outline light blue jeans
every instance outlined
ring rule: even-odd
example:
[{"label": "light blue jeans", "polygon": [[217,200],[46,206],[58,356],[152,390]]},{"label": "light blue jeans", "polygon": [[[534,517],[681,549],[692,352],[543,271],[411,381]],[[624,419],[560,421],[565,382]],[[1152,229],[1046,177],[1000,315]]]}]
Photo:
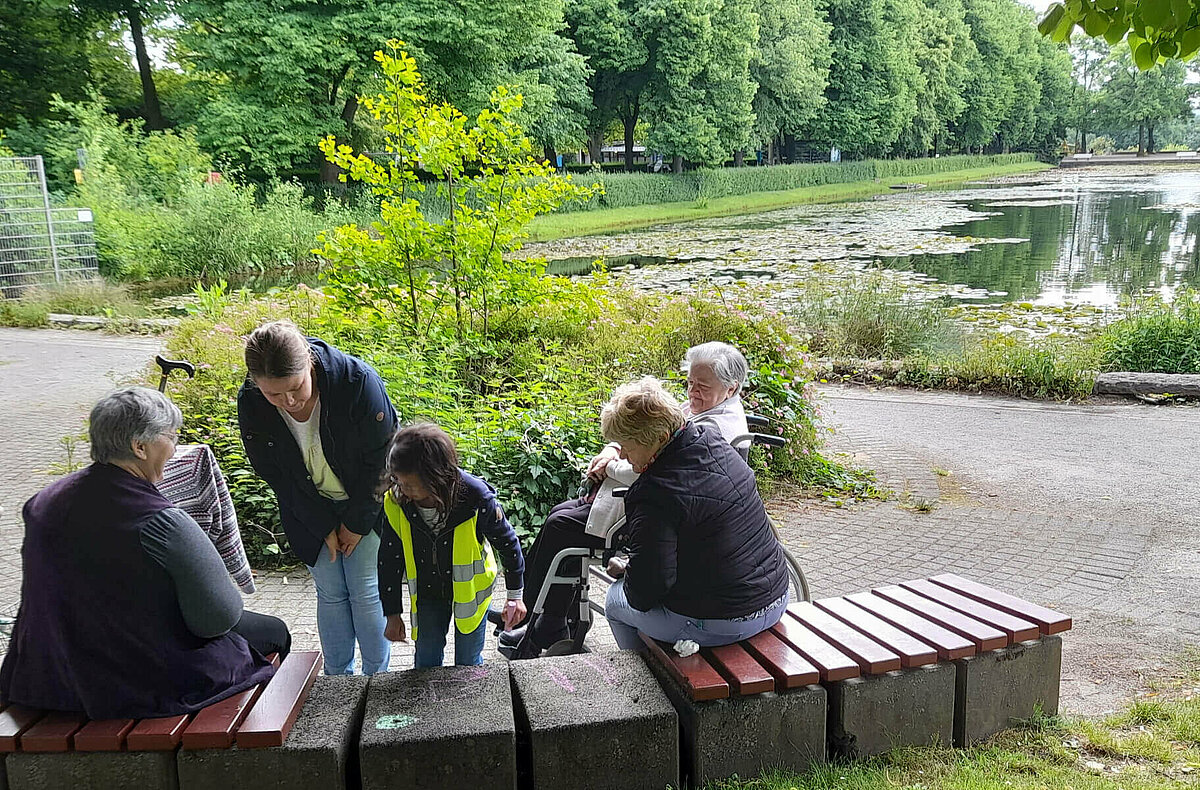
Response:
[{"label": "light blue jeans", "polygon": [[775,625],[785,613],[790,594],[777,605],[768,609],[761,616],[747,620],[731,620],[690,618],[660,606],[645,612],[633,608],[629,603],[624,592],[624,579],[620,579],[609,588],[605,605],[605,614],[618,647],[624,650],[640,650],[644,647],[638,635],[639,630],[657,640],[671,644],[679,640],[691,640],[703,647],[710,647],[731,644],[753,636]]},{"label": "light blue jeans", "polygon": [[309,566],[317,591],[317,620],[319,636],[324,656],[325,673],[329,675],[346,675],[354,673],[356,639],[362,656],[363,674],[373,674],[388,670],[391,644],[384,636],[385,619],[378,592],[377,561],[380,539],[378,533],[372,532],[362,538],[348,558],[339,552],[332,563],[324,546],[315,566]]}]

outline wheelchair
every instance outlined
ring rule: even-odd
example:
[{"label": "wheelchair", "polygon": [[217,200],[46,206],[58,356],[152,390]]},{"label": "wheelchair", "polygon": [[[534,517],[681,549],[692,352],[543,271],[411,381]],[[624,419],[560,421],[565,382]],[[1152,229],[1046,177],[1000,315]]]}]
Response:
[{"label": "wheelchair", "polygon": [[[595,621],[594,614],[605,615],[603,606],[589,597],[592,577],[611,585],[617,580],[606,571],[609,560],[624,550],[626,534],[624,516],[605,535],[603,548],[572,547],[560,550],[552,560],[549,571],[526,621],[532,626],[535,618],[543,615],[547,598],[554,585],[566,585],[573,590],[575,599],[567,618],[568,637],[554,643],[540,652],[541,656],[571,655],[590,652],[585,642],[587,635]],[[747,422],[752,432],[734,438],[729,442],[747,461],[751,445],[778,447],[786,446],[787,441],[784,437],[758,432],[770,426],[765,418],[747,414]],[[807,579],[797,559],[782,542],[778,528],[768,516],[768,520],[784,554],[789,578],[789,592],[792,601],[810,601],[811,597]],[[508,659],[529,657],[531,648],[529,627],[524,638],[516,645],[501,644],[498,651]],[[495,633],[500,633],[503,627],[500,611],[490,610],[487,618],[496,626]],[[563,573],[563,564],[573,558],[579,558],[579,572]],[[617,488],[612,492],[615,497],[622,497],[628,488]]]}]

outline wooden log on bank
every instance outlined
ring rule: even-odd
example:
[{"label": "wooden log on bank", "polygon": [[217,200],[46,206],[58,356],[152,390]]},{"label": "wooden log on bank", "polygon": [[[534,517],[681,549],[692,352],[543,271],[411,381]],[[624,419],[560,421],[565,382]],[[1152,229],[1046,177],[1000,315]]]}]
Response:
[{"label": "wooden log on bank", "polygon": [[1171,395],[1189,398],[1200,398],[1200,375],[1187,374],[1138,373],[1130,372],[1113,372],[1098,374],[1092,393],[1099,395],[1123,395],[1127,396],[1148,395]]}]

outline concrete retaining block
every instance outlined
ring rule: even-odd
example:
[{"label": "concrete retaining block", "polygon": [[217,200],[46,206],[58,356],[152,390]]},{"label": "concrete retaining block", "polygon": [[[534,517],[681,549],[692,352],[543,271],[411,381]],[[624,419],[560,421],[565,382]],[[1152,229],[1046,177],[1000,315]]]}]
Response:
[{"label": "concrete retaining block", "polygon": [[518,763],[522,788],[542,789],[607,790],[614,787],[653,790],[679,786],[679,726],[676,711],[640,655],[627,650],[515,662],[511,666],[518,734]]},{"label": "concrete retaining block", "polygon": [[400,788],[419,790],[461,790],[465,788],[516,788],[515,727],[508,664],[492,664],[474,667],[448,667],[373,675],[369,685],[359,749],[362,789]]},{"label": "concrete retaining block", "polygon": [[829,684],[829,757],[856,758],[879,754],[898,746],[948,745],[952,742],[955,717],[956,667],[948,662],[852,679]]},{"label": "concrete retaining block", "polygon": [[5,761],[10,790],[50,790],[58,788],[70,788],[74,790],[177,790],[178,786],[175,752],[112,752],[10,753]]},{"label": "concrete retaining block", "polygon": [[177,759],[180,790],[232,790],[236,788],[259,790],[292,790],[301,787],[317,790],[342,790],[357,786],[357,751],[355,747],[366,697],[368,678],[361,676],[333,676],[319,675],[309,696],[283,746],[248,749],[179,750]]},{"label": "concrete retaining block", "polygon": [[825,762],[826,748],[827,693],[825,687],[813,685],[778,694],[773,692],[702,702],[692,701],[675,679],[653,661],[647,661],[678,713],[681,731],[680,753],[683,784],[695,788],[736,775],[749,779],[772,767],[802,772],[813,764]]},{"label": "concrete retaining block", "polygon": [[1016,720],[1029,718],[1038,710],[1050,716],[1058,713],[1061,666],[1061,637],[1045,636],[1037,640],[1025,642],[956,661],[956,703],[954,741],[955,746],[966,746],[1012,726]]}]

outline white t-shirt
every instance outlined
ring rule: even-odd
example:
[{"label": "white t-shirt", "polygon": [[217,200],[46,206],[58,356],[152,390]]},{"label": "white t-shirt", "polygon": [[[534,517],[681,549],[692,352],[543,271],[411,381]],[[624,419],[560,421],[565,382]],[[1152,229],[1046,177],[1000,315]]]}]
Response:
[{"label": "white t-shirt", "polygon": [[312,482],[322,496],[337,501],[347,500],[349,497],[342,483],[331,469],[323,451],[320,434],[320,404],[318,395],[311,415],[307,421],[299,422],[283,409],[277,409],[298,444],[304,463],[311,477]]}]

